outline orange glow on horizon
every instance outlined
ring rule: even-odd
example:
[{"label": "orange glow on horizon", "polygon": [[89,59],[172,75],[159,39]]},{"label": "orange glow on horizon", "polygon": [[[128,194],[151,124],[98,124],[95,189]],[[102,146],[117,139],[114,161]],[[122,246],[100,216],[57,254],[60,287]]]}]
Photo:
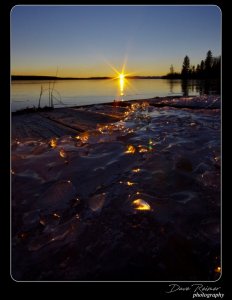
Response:
[{"label": "orange glow on horizon", "polygon": [[[93,77],[108,77],[116,79],[121,73],[125,75],[125,78],[129,76],[161,76],[165,75],[169,72],[170,62],[159,64],[161,63],[153,63],[149,62],[147,65],[143,62],[137,61],[136,63],[134,62],[127,66],[127,59],[125,59],[121,68],[115,68],[113,64],[108,61],[104,58],[100,58],[105,62],[97,62],[93,65],[88,67],[83,64],[73,64],[65,65],[60,63],[58,66],[59,70],[58,75],[60,77],[86,78]],[[24,64],[22,67],[22,64],[12,64],[11,75],[20,76],[18,75],[29,76],[55,76],[57,66],[52,65],[44,63],[39,60],[34,64]],[[175,67],[175,72],[179,72],[182,70],[176,66],[180,65],[178,60],[178,62],[172,61]],[[110,66],[111,72],[109,69]],[[127,69],[127,72],[124,71]]]},{"label": "orange glow on horizon", "polygon": [[[166,75],[169,71],[169,66],[165,66],[149,65],[149,68],[145,68],[139,64],[140,65],[133,65],[126,67],[127,71],[125,73],[125,65],[122,66],[121,70],[116,68],[109,62],[105,61],[106,64],[99,64],[95,65],[91,68],[87,68],[80,66],[63,67],[58,65],[59,68],[58,77],[88,78],[91,77],[108,77],[111,79],[118,79],[121,73],[124,74],[125,80],[129,76],[161,76]],[[20,75],[25,76],[55,76],[56,72],[56,66],[46,66],[42,67],[35,65],[36,66],[29,65],[31,66],[26,66],[22,67],[20,66],[12,67],[11,71],[11,75],[20,76]],[[174,71],[178,72],[177,67]],[[110,66],[111,72],[109,69]]]}]

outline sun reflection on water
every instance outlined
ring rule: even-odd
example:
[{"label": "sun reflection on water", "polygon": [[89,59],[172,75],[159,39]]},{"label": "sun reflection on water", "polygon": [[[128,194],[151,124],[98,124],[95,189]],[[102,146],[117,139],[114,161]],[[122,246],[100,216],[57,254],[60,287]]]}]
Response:
[{"label": "sun reflection on water", "polygon": [[125,76],[122,72],[119,76],[119,80],[120,90],[120,96],[124,96],[124,90]]}]

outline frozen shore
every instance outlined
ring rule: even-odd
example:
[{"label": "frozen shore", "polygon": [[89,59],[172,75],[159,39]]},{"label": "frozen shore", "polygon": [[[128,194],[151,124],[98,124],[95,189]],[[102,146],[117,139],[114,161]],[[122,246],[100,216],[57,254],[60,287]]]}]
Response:
[{"label": "frozen shore", "polygon": [[159,98],[68,108],[61,108],[48,112],[12,116],[12,157],[11,166],[12,179],[12,275],[17,280],[132,280],[216,280],[220,274],[220,168],[221,146],[220,133],[221,127],[220,96],[200,96],[196,97]]}]

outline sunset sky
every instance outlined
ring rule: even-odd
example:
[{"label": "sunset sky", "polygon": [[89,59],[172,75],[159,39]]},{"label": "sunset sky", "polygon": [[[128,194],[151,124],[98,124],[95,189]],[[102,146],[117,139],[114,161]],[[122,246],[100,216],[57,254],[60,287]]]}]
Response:
[{"label": "sunset sky", "polygon": [[184,56],[189,55],[190,63],[195,65],[205,58],[206,52],[210,49],[215,57],[221,54],[221,10],[216,6],[101,6],[15,6],[11,12],[11,75],[55,75],[58,66],[58,76],[65,77],[116,76],[112,66],[120,72],[125,62],[125,72],[134,75],[163,75],[169,72],[170,65],[173,64],[175,71],[180,71]]}]

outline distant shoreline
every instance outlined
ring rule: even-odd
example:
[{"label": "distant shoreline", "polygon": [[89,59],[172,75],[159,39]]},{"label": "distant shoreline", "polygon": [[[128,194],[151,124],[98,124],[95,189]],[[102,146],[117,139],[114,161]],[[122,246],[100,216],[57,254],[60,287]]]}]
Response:
[{"label": "distant shoreline", "polygon": [[[25,75],[12,75],[11,78],[12,81],[25,80],[53,80],[51,81],[58,80],[100,80],[113,79],[113,77],[65,77],[47,76],[43,76]],[[124,78],[133,79],[163,79],[163,76],[127,76]]]}]

